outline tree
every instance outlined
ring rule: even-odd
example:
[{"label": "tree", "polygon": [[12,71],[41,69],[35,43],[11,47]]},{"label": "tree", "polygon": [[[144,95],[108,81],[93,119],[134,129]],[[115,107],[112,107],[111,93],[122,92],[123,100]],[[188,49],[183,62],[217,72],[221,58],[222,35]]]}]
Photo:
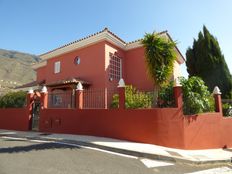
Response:
[{"label": "tree", "polygon": [[174,63],[176,56],[174,48],[175,48],[176,44],[176,43],[164,37],[161,37],[159,34],[155,33],[146,33],[142,41],[142,43],[145,49],[145,55],[146,63],[148,68],[148,72],[151,77],[156,85],[160,86],[164,84],[169,80],[170,80],[170,76],[172,75]]},{"label": "tree", "polygon": [[227,98],[232,98],[232,77],[230,73],[227,65],[225,61],[224,56],[221,52],[221,50],[218,42],[216,38],[212,35],[210,33],[207,28],[203,25],[203,33],[200,31],[198,35],[198,40],[194,39],[193,46],[188,48],[186,54],[186,63],[188,74],[189,72],[189,77],[196,76],[198,76],[202,78],[208,87],[210,91],[213,91],[214,87],[217,86],[221,89],[222,93],[222,97]]}]

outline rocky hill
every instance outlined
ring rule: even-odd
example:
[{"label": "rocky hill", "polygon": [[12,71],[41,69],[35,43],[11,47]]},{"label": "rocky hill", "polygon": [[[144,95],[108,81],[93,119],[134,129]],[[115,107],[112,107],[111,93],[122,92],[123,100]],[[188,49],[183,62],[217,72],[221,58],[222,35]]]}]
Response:
[{"label": "rocky hill", "polygon": [[0,92],[8,90],[15,87],[32,81],[35,80],[36,75],[35,71],[31,68],[31,65],[40,61],[40,58],[34,55],[23,53],[16,51],[12,51],[1,49],[0,50]]}]

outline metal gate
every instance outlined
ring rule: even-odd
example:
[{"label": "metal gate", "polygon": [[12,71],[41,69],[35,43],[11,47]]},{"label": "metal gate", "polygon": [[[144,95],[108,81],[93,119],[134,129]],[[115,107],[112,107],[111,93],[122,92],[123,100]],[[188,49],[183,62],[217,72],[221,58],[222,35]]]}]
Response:
[{"label": "metal gate", "polygon": [[34,102],[32,106],[32,130],[37,131],[39,130],[39,119],[40,115],[39,117],[40,111],[40,100],[34,100]]}]

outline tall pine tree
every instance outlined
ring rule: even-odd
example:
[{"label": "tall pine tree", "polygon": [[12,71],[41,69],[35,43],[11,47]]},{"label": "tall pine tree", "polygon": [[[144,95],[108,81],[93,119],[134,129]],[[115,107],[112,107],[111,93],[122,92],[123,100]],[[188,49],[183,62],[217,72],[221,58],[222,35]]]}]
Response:
[{"label": "tall pine tree", "polygon": [[189,74],[189,77],[194,76],[198,76],[202,78],[208,87],[211,92],[215,86],[218,86],[221,90],[223,99],[224,98],[231,98],[232,100],[232,77],[229,70],[224,58],[224,56],[221,52],[218,41],[217,40],[213,35],[211,35],[207,28],[203,25],[203,33],[200,31],[198,35],[198,40],[194,39],[193,45],[192,48],[188,47],[186,54],[186,62],[187,70]]}]

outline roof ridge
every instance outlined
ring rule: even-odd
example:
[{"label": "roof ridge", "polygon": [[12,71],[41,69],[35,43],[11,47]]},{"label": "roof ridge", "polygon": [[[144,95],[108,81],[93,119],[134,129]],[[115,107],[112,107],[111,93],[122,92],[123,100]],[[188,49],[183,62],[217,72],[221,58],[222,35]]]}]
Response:
[{"label": "roof ridge", "polygon": [[[142,38],[138,39],[125,43],[128,45],[142,40]],[[158,36],[159,35],[166,33],[168,33],[168,30],[163,30],[165,31],[157,32]]]},{"label": "roof ridge", "polygon": [[99,34],[105,32],[105,31],[111,34],[125,44],[127,43],[119,37],[114,33],[111,31],[106,27],[104,29],[100,31],[89,35],[84,37],[68,43],[58,47],[54,49],[39,55],[40,56],[42,56],[50,53],[60,49],[66,47],[70,45],[81,41],[89,38]]},{"label": "roof ridge", "polygon": [[66,47],[70,45],[78,42],[86,39],[101,33],[105,31],[106,28],[104,28],[104,29],[100,31],[89,35],[82,38],[76,40],[68,43],[61,46],[59,46],[59,47],[45,53],[38,55],[40,56],[44,56],[42,55],[48,54],[62,48]]},{"label": "roof ridge", "polygon": [[[92,37],[104,32],[108,32],[109,33],[119,40],[120,41],[126,45],[128,45],[142,40],[142,38],[140,39],[135,40],[130,42],[126,42],[114,33],[111,31],[106,27],[104,29],[98,32],[94,33],[82,38],[76,40],[63,45],[58,47],[54,49],[39,55],[39,57],[53,52],[60,49],[64,48],[75,43],[77,43],[81,41]],[[167,30],[160,32],[157,33],[160,34],[167,33]]]}]

